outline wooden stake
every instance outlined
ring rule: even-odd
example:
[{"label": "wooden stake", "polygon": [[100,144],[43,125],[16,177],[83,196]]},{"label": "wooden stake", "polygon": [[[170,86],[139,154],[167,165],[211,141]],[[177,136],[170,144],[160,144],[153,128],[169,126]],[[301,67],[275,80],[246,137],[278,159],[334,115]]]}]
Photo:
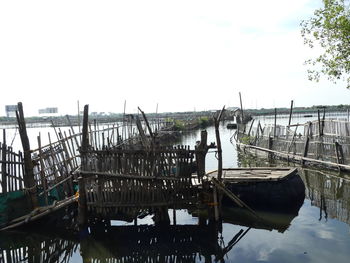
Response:
[{"label": "wooden stake", "polygon": [[37,190],[34,175],[33,169],[34,167],[31,157],[30,146],[29,139],[27,133],[25,120],[23,110],[23,106],[21,102],[19,102],[18,105],[18,111],[16,111],[16,115],[19,128],[19,131],[23,149],[24,157],[24,169],[25,167],[24,182],[25,187],[29,190],[32,206],[35,209],[38,205],[37,194]]},{"label": "wooden stake", "polygon": [[218,180],[221,181],[222,173],[222,151],[220,135],[219,128],[219,124],[222,117],[222,115],[225,109],[225,105],[220,112],[219,116],[217,117],[218,118],[214,117],[214,121],[216,138],[217,145],[218,161]]},{"label": "wooden stake", "polygon": [[3,135],[2,152],[2,164],[1,168],[2,174],[2,179],[1,183],[2,189],[2,193],[7,193],[7,166],[6,159],[7,154],[6,135],[6,131],[7,130],[3,129]]},{"label": "wooden stake", "polygon": [[[87,223],[87,203],[84,178],[85,177],[81,176],[78,178],[79,188],[79,196],[78,217],[78,222],[81,227],[84,227]],[[89,141],[88,140],[88,110],[89,106],[85,104],[84,108],[83,125],[82,137],[81,154],[81,165],[82,165],[81,169],[84,171],[87,167],[87,153]]]},{"label": "wooden stake", "polygon": [[289,117],[288,126],[292,125],[291,124],[292,117],[293,107],[293,100],[291,100],[291,105]]},{"label": "wooden stake", "polygon": [[141,113],[144,119],[150,135],[152,139],[152,141],[154,140],[154,136],[152,130],[150,126],[147,118],[144,112],[138,107],[138,109]]},{"label": "wooden stake", "polygon": [[41,182],[43,186],[44,192],[45,204],[48,205],[48,204],[47,181],[45,177],[45,166],[43,160],[43,155],[41,143],[41,137],[40,132],[38,137],[37,135],[38,146],[39,150],[40,168],[40,174]]},{"label": "wooden stake", "polygon": [[241,109],[242,117],[242,123],[244,123],[244,116],[242,102],[241,94],[239,91],[239,96]]},{"label": "wooden stake", "polygon": [[277,119],[277,110],[275,107],[274,114],[274,132],[273,136],[275,139],[276,135],[276,127],[277,123],[276,125]]}]

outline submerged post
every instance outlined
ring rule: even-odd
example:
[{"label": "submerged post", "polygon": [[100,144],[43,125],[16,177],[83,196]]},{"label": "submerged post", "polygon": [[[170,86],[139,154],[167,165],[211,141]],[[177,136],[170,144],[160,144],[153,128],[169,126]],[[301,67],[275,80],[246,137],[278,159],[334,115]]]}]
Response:
[{"label": "submerged post", "polygon": [[[309,143],[311,132],[312,126],[312,122],[309,122],[308,125],[308,129],[306,133],[305,134],[306,137],[305,138],[303,154],[303,157],[307,157],[309,147]],[[301,161],[302,166],[303,164],[304,166],[305,161],[303,158]]]},{"label": "submerged post", "polygon": [[241,109],[242,119],[242,123],[244,123],[244,116],[242,103],[241,94],[239,91],[239,96]]},{"label": "submerged post", "polygon": [[291,105],[289,117],[288,126],[292,125],[291,124],[292,117],[293,107],[293,100],[291,100]]},{"label": "submerged post", "polygon": [[[79,186],[78,219],[78,224],[82,227],[86,225],[87,223],[87,205],[84,177],[83,179],[82,174],[81,173],[78,179]],[[85,170],[86,169],[87,159],[86,161],[89,141],[88,138],[88,105],[85,105],[84,108],[83,122],[82,139],[81,150],[80,148],[81,156],[81,170]]]},{"label": "submerged post", "polygon": [[222,173],[222,151],[220,135],[219,128],[219,124],[222,117],[222,115],[225,109],[225,105],[220,112],[218,117],[214,117],[214,121],[216,138],[217,145],[218,161],[218,180],[221,181]]},{"label": "submerged post", "polygon": [[25,172],[23,177],[24,181],[24,185],[27,190],[29,191],[32,207],[35,208],[38,206],[37,194],[37,190],[34,175],[33,169],[34,167],[31,157],[30,146],[29,139],[27,133],[26,126],[23,109],[23,106],[21,102],[18,102],[18,111],[16,111],[16,115],[19,128],[19,132],[22,144],[24,156],[24,168]]},{"label": "submerged post", "polygon": [[197,169],[197,173],[200,178],[204,176],[205,174],[205,157],[208,150],[207,145],[207,132],[208,131],[205,130],[201,131],[201,139],[200,143],[196,146],[196,153]]}]

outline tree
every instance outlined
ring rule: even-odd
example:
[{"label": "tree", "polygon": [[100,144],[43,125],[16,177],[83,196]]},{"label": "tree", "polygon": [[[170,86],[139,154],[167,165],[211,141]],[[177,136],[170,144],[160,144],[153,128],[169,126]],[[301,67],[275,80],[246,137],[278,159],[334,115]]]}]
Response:
[{"label": "tree", "polygon": [[312,67],[308,70],[308,76],[310,80],[318,81],[321,75],[327,76],[329,80],[335,82],[340,79],[346,80],[348,89],[350,87],[350,17],[349,4],[350,0],[322,0],[323,6],[314,12],[314,16],[309,19],[301,22],[302,29],[301,33],[304,39],[304,43],[308,45],[312,48],[318,45],[322,48],[323,53],[314,59],[310,59],[304,62]]}]

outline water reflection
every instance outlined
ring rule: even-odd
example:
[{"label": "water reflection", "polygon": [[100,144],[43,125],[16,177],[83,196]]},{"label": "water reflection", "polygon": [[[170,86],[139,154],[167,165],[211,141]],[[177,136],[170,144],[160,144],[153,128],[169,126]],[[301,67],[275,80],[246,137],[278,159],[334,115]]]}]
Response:
[{"label": "water reflection", "polygon": [[[122,224],[115,225],[109,221],[101,221],[80,232],[56,231],[52,234],[48,230],[37,228],[29,233],[15,232],[0,233],[0,262],[115,262],[230,262],[229,258],[233,248],[239,244],[252,229],[276,230],[281,233],[287,230],[296,214],[277,213],[257,211],[260,216],[259,220],[245,209],[225,206],[222,209],[222,221],[216,222],[208,217],[208,210],[201,210],[195,209],[191,211],[183,210],[177,210],[177,220],[174,216],[168,224],[143,224],[141,219],[139,225],[133,225],[136,221],[128,225]],[[223,233],[223,225],[235,225],[236,230],[232,232],[232,228],[228,233]],[[174,215],[174,210],[168,210],[169,216]],[[144,222],[150,223],[148,217]]]},{"label": "water reflection", "polygon": [[300,169],[300,174],[306,186],[306,197],[311,200],[311,205],[319,208],[319,220],[328,220],[328,218],[334,218],[350,225],[350,176],[345,174],[338,174],[327,171],[321,171],[309,169]]}]

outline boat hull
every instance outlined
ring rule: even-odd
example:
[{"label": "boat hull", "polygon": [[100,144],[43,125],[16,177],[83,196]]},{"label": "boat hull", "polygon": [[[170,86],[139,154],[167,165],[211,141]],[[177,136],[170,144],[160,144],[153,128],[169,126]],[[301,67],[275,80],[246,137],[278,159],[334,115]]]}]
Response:
[{"label": "boat hull", "polygon": [[[305,197],[305,186],[299,175],[296,173],[289,176],[282,180],[276,181],[267,181],[245,182],[226,182],[225,184],[228,189],[237,196],[245,203],[253,209],[257,209],[263,211],[277,211],[285,213],[298,213],[298,212],[304,201]],[[235,206],[236,205],[232,200],[225,196],[223,196],[223,204]]]}]

